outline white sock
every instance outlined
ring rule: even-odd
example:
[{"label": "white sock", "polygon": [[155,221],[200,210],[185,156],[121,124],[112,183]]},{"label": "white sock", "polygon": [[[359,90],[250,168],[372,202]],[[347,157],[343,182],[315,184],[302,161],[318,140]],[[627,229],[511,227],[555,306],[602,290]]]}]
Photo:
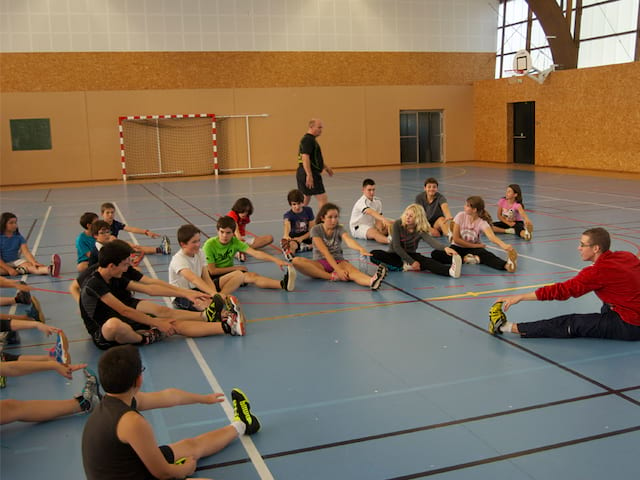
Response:
[{"label": "white sock", "polygon": [[504,333],[511,333],[513,324],[513,322],[506,322],[505,324],[500,327],[500,331]]},{"label": "white sock", "polygon": [[237,431],[239,436],[243,436],[246,430],[246,426],[242,421],[238,420],[231,423],[231,424]]}]

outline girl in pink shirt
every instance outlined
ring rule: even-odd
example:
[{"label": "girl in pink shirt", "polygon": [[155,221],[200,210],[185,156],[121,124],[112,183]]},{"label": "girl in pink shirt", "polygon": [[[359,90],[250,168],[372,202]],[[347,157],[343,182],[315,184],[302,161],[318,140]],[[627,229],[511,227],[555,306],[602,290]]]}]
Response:
[{"label": "girl in pink shirt", "polygon": [[510,184],[507,189],[504,197],[499,200],[498,205],[497,214],[499,221],[493,223],[492,228],[495,233],[502,233],[518,235],[527,241],[532,239],[533,225],[526,213],[524,207],[521,187],[517,184]]}]

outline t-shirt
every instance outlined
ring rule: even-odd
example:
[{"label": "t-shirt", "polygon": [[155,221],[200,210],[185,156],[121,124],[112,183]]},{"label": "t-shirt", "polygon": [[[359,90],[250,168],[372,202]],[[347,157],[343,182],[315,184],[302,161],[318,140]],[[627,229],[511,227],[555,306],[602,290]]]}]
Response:
[{"label": "t-shirt", "polygon": [[207,264],[215,264],[216,267],[221,268],[233,267],[234,263],[234,255],[238,252],[245,252],[249,246],[234,236],[229,243],[223,246],[218,237],[209,238],[205,243],[202,248],[204,252]]},{"label": "t-shirt", "polygon": [[90,260],[88,253],[91,252],[95,245],[95,237],[88,235],[84,232],[81,232],[76,239],[77,263],[79,263]]},{"label": "t-shirt", "polygon": [[26,244],[26,240],[17,230],[13,235],[9,236],[5,235],[0,235],[0,256],[4,262],[13,262],[20,258],[20,249],[23,244]]},{"label": "t-shirt", "polygon": [[502,215],[506,220],[511,221],[523,221],[522,217],[518,209],[522,209],[522,205],[516,202],[510,205],[509,204],[506,198],[502,197],[498,202],[498,207],[500,208]]},{"label": "t-shirt", "polygon": [[289,210],[283,215],[283,219],[288,220],[290,224],[290,237],[292,238],[301,236],[308,232],[310,223],[314,220],[313,212],[311,207],[304,206],[301,212],[297,214],[290,210]]},{"label": "t-shirt", "polygon": [[[339,225],[336,227],[331,235],[327,236],[322,224],[318,224],[313,227],[310,232],[310,238],[320,238],[327,247],[330,253],[335,260],[342,260],[344,259],[342,247],[342,237],[346,232],[343,226]],[[325,258],[320,252],[319,250],[314,248],[313,251],[313,260],[320,260]]]},{"label": "t-shirt", "polygon": [[122,295],[122,291],[127,291],[126,289],[130,281],[128,278],[113,278],[108,284],[97,269],[83,282],[80,297],[80,310],[86,329],[92,337],[110,317],[119,317],[119,314],[100,299],[105,295],[111,293],[122,301],[117,295]]},{"label": "t-shirt", "polygon": [[374,196],[373,200],[369,200],[365,195],[362,195],[353,207],[350,220],[350,228],[353,233],[355,227],[368,229],[375,226],[375,218],[364,213],[366,209],[370,208],[381,214],[382,212],[382,200]]},{"label": "t-shirt", "polygon": [[114,237],[118,237],[119,232],[124,229],[126,225],[114,219],[111,224],[110,227],[110,232]]},{"label": "t-shirt", "polygon": [[423,240],[436,250],[444,250],[445,246],[437,240],[432,237],[429,232],[409,232],[407,228],[402,225],[402,219],[397,219],[394,223],[392,229],[392,240],[388,251],[398,254],[402,259],[404,263],[411,264],[416,260],[407,253],[415,253],[417,249],[420,240]]},{"label": "t-shirt", "polygon": [[474,220],[472,217],[464,212],[459,212],[454,218],[454,222],[459,226],[461,238],[471,243],[481,243],[480,236],[482,232],[490,227],[486,221],[479,217]]},{"label": "t-shirt", "polygon": [[424,209],[428,220],[432,225],[439,217],[444,217],[444,213],[441,206],[443,203],[447,203],[446,197],[437,191],[431,204],[427,202],[426,193],[421,193],[416,196],[415,203],[422,206]]},{"label": "t-shirt", "polygon": [[307,132],[300,141],[298,159],[299,165],[302,165],[302,155],[305,154],[309,155],[311,169],[313,174],[318,174],[322,172],[324,168],[324,162],[320,146],[315,136]]},{"label": "t-shirt", "polygon": [[173,256],[169,266],[169,283],[179,288],[190,289],[196,288],[197,287],[180,274],[180,271],[187,269],[194,273],[199,278],[202,274],[203,268],[205,268],[207,264],[204,252],[200,250],[192,257],[188,256],[182,249]]},{"label": "t-shirt", "polygon": [[88,480],[150,480],[155,478],[149,471],[135,451],[131,446],[120,441],[117,435],[117,427],[122,416],[131,411],[138,413],[135,397],[130,407],[116,397],[106,395],[90,415],[85,424],[82,437],[82,456],[85,473]]},{"label": "t-shirt", "polygon": [[240,217],[238,213],[232,210],[226,215],[235,220],[239,230],[240,234],[244,237],[246,234],[246,225],[250,223],[250,216],[246,215],[244,218]]}]

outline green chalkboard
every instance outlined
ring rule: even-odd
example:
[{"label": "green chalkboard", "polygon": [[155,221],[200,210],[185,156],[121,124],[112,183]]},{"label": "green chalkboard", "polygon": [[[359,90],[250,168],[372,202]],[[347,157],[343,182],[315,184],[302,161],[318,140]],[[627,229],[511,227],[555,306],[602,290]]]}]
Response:
[{"label": "green chalkboard", "polygon": [[50,124],[50,119],[45,118],[43,119],[10,119],[10,125],[12,144],[13,151],[34,150],[50,150],[52,146]]}]

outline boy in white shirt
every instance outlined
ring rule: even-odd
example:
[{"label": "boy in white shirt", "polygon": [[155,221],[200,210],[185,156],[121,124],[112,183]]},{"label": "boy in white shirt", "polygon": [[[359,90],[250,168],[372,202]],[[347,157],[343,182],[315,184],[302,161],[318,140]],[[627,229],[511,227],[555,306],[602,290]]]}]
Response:
[{"label": "boy in white shirt", "polygon": [[366,240],[370,239],[382,244],[390,244],[390,229],[393,224],[394,220],[388,219],[382,215],[382,203],[381,199],[375,196],[376,187],[374,180],[367,178],[363,181],[362,190],[363,194],[353,207],[350,220],[350,233],[353,238]]}]

